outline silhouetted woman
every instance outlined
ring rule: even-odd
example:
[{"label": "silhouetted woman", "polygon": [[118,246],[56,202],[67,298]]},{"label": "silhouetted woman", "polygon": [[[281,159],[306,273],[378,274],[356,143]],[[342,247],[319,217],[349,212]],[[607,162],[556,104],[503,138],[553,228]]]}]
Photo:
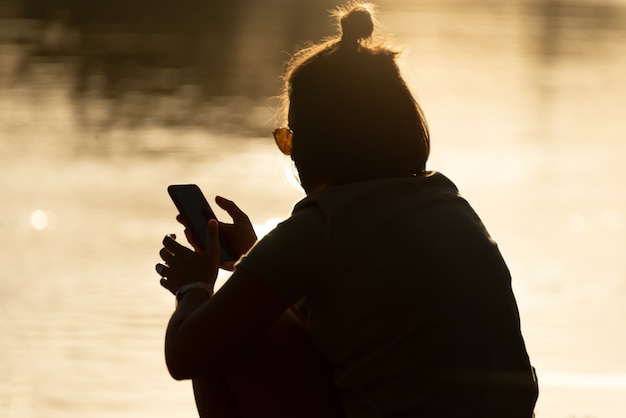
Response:
[{"label": "silhouetted woman", "polygon": [[508,270],[497,247],[473,209],[444,174],[426,170],[430,138],[422,112],[400,74],[394,49],[371,42],[374,25],[370,5],[356,5],[338,12],[342,35],[299,52],[291,61],[285,77],[284,108],[289,128],[276,129],[274,136],[281,150],[292,158],[307,196],[294,207],[292,215],[257,243],[247,216],[232,202],[219,197],[215,201],[233,217],[234,224],[207,223],[209,242],[217,242],[218,228],[242,256],[228,281],[214,294],[213,288],[218,268],[219,250],[214,243],[206,252],[194,252],[167,236],[162,251],[162,285],[177,295],[178,304],[167,329],[165,349],[169,371],[175,379],[193,379],[198,408],[202,416],[287,417],[416,417],[531,418],[538,391],[520,329],[519,317]]}]

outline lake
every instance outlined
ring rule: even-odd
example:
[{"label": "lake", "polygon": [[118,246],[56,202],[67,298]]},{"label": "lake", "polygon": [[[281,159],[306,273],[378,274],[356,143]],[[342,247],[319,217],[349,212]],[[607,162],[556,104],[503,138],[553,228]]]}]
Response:
[{"label": "lake", "polygon": [[[181,73],[152,69],[151,76],[170,87],[153,93],[137,87],[141,76],[119,78],[115,94],[105,94],[93,87],[105,83],[98,70],[88,76],[90,90],[76,94],[77,59],[71,55],[33,55],[33,34],[44,33],[48,44],[60,45],[69,32],[54,19],[43,32],[29,21],[6,17],[0,33],[0,230],[5,239],[0,256],[0,334],[0,416],[8,418],[53,417],[143,417],[196,416],[190,383],[173,381],[166,372],[162,350],[165,327],[174,306],[173,297],[160,288],[154,268],[164,233],[181,233],[165,188],[171,183],[197,183],[209,194],[220,194],[238,202],[262,232],[287,215],[303,194],[294,184],[291,167],[275,147],[270,133],[274,127],[271,94],[277,94],[280,63],[296,45],[285,45],[275,27],[262,44],[264,55],[254,46],[264,39],[260,1],[244,8],[231,62],[239,65],[228,82],[234,85],[266,81],[266,87],[198,99],[198,85],[173,82]],[[541,382],[537,418],[622,418],[626,412],[626,256],[626,195],[623,184],[626,175],[626,78],[626,1],[432,1],[410,2],[381,0],[379,19],[396,43],[407,47],[402,68],[430,123],[433,150],[428,166],[449,176],[473,205],[501,249],[511,271],[526,343]],[[273,0],[267,8],[287,3]]]}]

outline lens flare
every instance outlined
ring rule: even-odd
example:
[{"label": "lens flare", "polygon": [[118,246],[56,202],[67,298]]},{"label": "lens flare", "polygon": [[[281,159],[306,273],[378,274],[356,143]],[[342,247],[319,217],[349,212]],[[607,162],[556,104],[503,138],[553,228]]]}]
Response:
[{"label": "lens flare", "polygon": [[32,213],[31,218],[31,225],[35,230],[42,231],[48,227],[48,215],[44,210],[37,209]]}]

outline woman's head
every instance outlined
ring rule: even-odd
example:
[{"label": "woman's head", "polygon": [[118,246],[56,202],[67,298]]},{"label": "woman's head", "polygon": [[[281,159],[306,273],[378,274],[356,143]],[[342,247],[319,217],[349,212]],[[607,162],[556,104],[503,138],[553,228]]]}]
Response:
[{"label": "woman's head", "polygon": [[419,176],[424,172],[429,150],[429,134],[422,112],[401,76],[396,62],[397,52],[385,46],[373,45],[371,41],[374,25],[371,5],[356,4],[337,12],[342,35],[303,50],[296,54],[289,64],[285,77],[285,87],[283,105],[293,136],[292,158],[298,171],[301,183],[307,192],[321,185],[338,185],[357,181],[377,178]]}]

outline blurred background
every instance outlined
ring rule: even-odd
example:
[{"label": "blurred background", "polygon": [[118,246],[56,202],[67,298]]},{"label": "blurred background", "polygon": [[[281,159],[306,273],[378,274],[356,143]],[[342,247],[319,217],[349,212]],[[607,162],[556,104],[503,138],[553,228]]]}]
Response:
[{"label": "blurred background", "polygon": [[[271,140],[283,64],[298,46],[334,33],[335,24],[326,11],[342,4],[327,0],[231,0],[227,2],[191,0],[0,0],[0,231],[4,238],[0,253],[0,416],[8,418],[55,417],[156,417],[196,415],[189,382],[174,382],[166,372],[162,351],[165,325],[173,309],[173,297],[160,288],[154,268],[163,234],[181,232],[165,188],[172,183],[198,183],[209,196],[220,194],[234,200],[251,216],[261,234],[290,213],[292,205],[304,195],[294,184],[290,166]],[[429,168],[447,173],[479,212],[511,268],[527,346],[540,378],[539,418],[623,418],[626,411],[626,218],[626,165],[626,0],[378,0],[382,34],[406,49],[402,64],[405,76],[429,119],[433,144]]]}]

